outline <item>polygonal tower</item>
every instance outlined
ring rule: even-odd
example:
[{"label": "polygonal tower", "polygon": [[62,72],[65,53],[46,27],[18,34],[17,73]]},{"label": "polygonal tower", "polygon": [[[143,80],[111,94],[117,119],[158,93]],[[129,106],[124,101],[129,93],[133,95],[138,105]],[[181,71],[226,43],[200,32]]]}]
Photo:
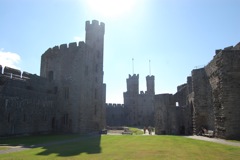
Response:
[{"label": "polygonal tower", "polygon": [[57,130],[63,130],[67,132],[76,132],[85,133],[99,130],[104,127],[104,111],[106,87],[103,83],[103,65],[104,31],[105,24],[94,20],[92,22],[86,21],[85,29],[86,31],[86,42],[64,44],[50,48],[42,55],[41,66],[41,76],[49,79],[49,80],[55,87],[59,111],[55,118],[56,126],[58,126]]},{"label": "polygonal tower", "polygon": [[155,89],[154,85],[155,87],[154,82],[154,76],[152,75],[153,76],[148,76],[146,77],[147,89],[147,93],[150,94],[155,94]]},{"label": "polygonal tower", "polygon": [[103,122],[105,118],[103,112],[105,104],[105,97],[106,87],[104,83],[103,85],[103,60],[104,42],[105,24],[101,22],[100,25],[97,20],[93,20],[91,24],[90,21],[86,21],[85,29],[86,31],[86,35],[85,40],[88,53],[89,63],[89,69],[91,69],[92,67],[93,72],[90,76],[93,81],[91,88],[93,88],[93,93],[94,100],[92,101],[93,111],[93,118],[94,116],[93,122],[95,126],[92,126],[96,129],[99,129],[103,127],[102,124],[102,120]]}]

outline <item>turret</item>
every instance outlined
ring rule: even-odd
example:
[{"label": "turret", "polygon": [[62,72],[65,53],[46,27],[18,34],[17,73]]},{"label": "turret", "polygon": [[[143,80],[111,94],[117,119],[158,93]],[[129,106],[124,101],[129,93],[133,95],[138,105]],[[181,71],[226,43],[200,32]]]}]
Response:
[{"label": "turret", "polygon": [[146,77],[147,89],[147,93],[151,94],[155,94],[155,89],[154,80],[154,76],[148,76]]},{"label": "turret", "polygon": [[139,92],[139,75],[134,74],[133,76],[129,75],[129,78],[127,80],[127,92],[135,94],[138,94]]},{"label": "turret", "polygon": [[85,27],[86,33],[85,40],[86,44],[94,48],[97,47],[101,47],[101,49],[103,49],[105,28],[105,24],[101,22],[99,25],[99,22],[97,20],[93,20],[91,24],[90,21],[86,21],[86,23]]}]

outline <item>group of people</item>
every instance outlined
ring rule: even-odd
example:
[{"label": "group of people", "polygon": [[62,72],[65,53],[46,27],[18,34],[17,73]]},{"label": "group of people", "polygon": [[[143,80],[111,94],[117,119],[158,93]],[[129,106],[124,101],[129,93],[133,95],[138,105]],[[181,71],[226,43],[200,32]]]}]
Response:
[{"label": "group of people", "polygon": [[154,128],[150,126],[146,127],[144,126],[143,130],[145,135],[147,130],[148,130],[149,135],[152,135],[153,131],[154,133]]}]

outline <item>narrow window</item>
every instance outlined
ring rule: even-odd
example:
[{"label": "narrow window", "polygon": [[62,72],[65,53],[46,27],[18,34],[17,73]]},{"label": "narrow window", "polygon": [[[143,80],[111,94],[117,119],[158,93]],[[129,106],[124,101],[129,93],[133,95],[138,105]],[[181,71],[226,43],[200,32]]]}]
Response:
[{"label": "narrow window", "polygon": [[176,102],[176,107],[179,107],[179,102]]}]

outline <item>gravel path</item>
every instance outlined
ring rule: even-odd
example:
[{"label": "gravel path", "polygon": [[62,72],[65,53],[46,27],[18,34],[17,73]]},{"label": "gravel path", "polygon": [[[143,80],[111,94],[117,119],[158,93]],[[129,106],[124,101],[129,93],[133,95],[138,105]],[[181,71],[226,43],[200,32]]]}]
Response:
[{"label": "gravel path", "polygon": [[218,143],[228,145],[240,147],[240,142],[234,142],[222,139],[216,138],[210,138],[202,136],[197,136],[193,135],[195,136],[187,136],[185,137],[194,139],[208,141]]}]

